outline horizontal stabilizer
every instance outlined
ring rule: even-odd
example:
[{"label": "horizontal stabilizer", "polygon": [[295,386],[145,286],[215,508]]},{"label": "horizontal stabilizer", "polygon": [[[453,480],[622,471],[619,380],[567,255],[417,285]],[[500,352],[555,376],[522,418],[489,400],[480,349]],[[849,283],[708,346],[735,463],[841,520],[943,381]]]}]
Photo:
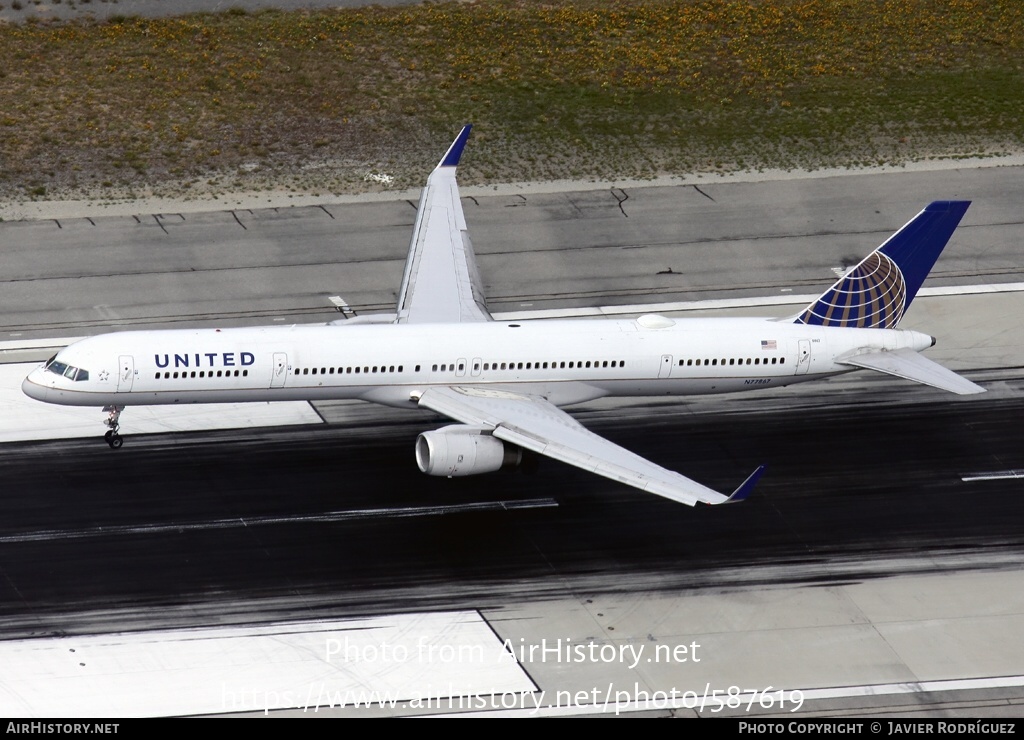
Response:
[{"label": "horizontal stabilizer", "polygon": [[837,360],[838,363],[877,371],[937,388],[961,395],[975,394],[985,392],[984,388],[940,365],[909,349],[863,353]]}]

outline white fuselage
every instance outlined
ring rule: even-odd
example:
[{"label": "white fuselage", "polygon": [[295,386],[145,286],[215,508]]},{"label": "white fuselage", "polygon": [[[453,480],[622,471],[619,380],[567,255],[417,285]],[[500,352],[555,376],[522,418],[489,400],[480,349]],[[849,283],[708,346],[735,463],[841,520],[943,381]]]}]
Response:
[{"label": "white fuselage", "polygon": [[559,406],[607,396],[642,396],[722,393],[782,386],[851,370],[835,359],[861,350],[926,349],[934,340],[914,331],[807,326],[770,319],[670,319],[649,315],[636,320],[527,321],[454,324],[310,326],[122,332],[85,339],[61,351],[56,358],[69,369],[64,375],[39,367],[22,385],[29,396],[51,403],[86,406],[111,406],[355,398],[400,407],[415,407],[419,393],[431,386],[485,386],[540,396]]}]

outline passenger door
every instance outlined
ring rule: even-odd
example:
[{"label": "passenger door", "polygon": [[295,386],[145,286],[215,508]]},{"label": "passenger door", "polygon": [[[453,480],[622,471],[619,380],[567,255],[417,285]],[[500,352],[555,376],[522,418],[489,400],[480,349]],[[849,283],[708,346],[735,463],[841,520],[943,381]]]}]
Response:
[{"label": "passenger door", "polygon": [[134,379],[134,361],[133,356],[119,356],[119,369],[117,385],[117,392],[131,392]]}]

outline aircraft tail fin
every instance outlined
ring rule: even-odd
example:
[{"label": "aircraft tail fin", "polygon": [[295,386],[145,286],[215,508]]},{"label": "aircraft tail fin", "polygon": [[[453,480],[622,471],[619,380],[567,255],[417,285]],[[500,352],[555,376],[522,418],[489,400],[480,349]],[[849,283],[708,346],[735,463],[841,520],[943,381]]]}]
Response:
[{"label": "aircraft tail fin", "polygon": [[970,201],[934,201],[839,280],[795,318],[794,323],[831,326],[875,328],[895,328],[912,301],[970,205]]}]

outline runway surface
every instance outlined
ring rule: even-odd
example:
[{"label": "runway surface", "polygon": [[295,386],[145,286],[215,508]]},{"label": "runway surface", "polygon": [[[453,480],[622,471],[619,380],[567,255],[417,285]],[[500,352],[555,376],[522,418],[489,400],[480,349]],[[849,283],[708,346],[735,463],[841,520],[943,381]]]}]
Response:
[{"label": "runway surface", "polygon": [[[741,506],[690,509],[546,460],[535,474],[514,473],[454,480],[427,478],[416,470],[412,448],[417,433],[444,423],[439,417],[342,402],[315,405],[323,424],[135,435],[116,453],[96,439],[9,442],[0,447],[0,636],[2,640],[351,618],[385,614],[478,610],[502,639],[541,623],[553,635],[581,609],[599,626],[580,638],[641,641],[661,635],[670,614],[678,637],[689,620],[677,604],[646,620],[605,622],[606,604],[679,598],[689,611],[699,598],[772,599],[763,594],[796,594],[789,620],[800,614],[799,600],[914,577],[968,579],[960,591],[973,593],[979,578],[1015,577],[1024,561],[1024,506],[1020,502],[1024,361],[1016,335],[1021,293],[918,299],[906,323],[940,336],[932,357],[964,373],[990,393],[964,399],[865,372],[799,388],[729,397],[587,404],[572,413],[594,431],[719,490],[731,489],[759,463],[769,467],[755,495]],[[545,196],[525,220],[504,195],[467,212],[489,283],[505,310],[750,295],[776,296],[826,287],[837,269],[867,252],[920,208],[921,174],[800,186],[724,185],[709,198],[688,188],[634,193],[624,206],[610,193]],[[0,301],[7,339],[37,339],[126,327],[202,324],[222,310],[239,322],[336,318],[326,296],[342,293],[363,311],[386,306],[396,288],[413,208],[400,203],[358,206],[329,215],[302,209],[181,218],[176,226],[163,218],[0,224],[0,240],[12,252]],[[984,193],[936,270],[939,285],[1019,281],[1019,172],[951,174],[942,197]],[[843,662],[823,680],[867,683],[993,675],[987,666],[962,662],[919,669],[906,656]],[[969,607],[991,598],[1009,630],[1022,610],[987,581]],[[832,635],[815,644],[818,657],[838,655],[850,641]],[[997,675],[1024,674],[1024,660],[1004,649]],[[569,679],[534,665],[529,676],[540,687]],[[735,603],[700,623],[705,633],[740,609]],[[339,233],[355,251],[337,254]],[[722,665],[750,665],[741,654]],[[511,236],[531,254],[515,254]]]},{"label": "runway surface", "polygon": [[[491,308],[494,312],[822,292],[835,278],[835,272],[852,266],[934,199],[970,199],[974,202],[929,279],[928,287],[1024,281],[1019,252],[1024,188],[1021,166],[989,169],[841,177],[763,183],[712,183],[699,186],[595,190],[568,193],[502,194],[464,198],[464,208]],[[60,337],[131,328],[180,327],[195,323],[220,326],[325,321],[340,318],[329,297],[342,296],[359,314],[394,310],[415,213],[415,199],[321,207],[113,216],[0,223],[5,262],[0,280],[0,338]]]},{"label": "runway surface", "polygon": [[712,486],[727,490],[761,461],[771,465],[755,497],[742,507],[690,509],[545,461],[541,472],[454,480],[426,478],[414,466],[412,447],[416,433],[439,421],[426,416],[356,427],[321,426],[132,437],[123,454],[113,454],[98,440],[6,444],[0,447],[0,480],[17,481],[1,498],[0,617],[4,637],[95,631],[115,615],[123,628],[189,625],[200,611],[217,610],[220,621],[264,621],[285,613],[351,615],[402,609],[459,608],[487,603],[646,587],[687,589],[774,583],[847,581],[902,572],[901,558],[937,557],[934,570],[958,569],[961,558],[979,557],[978,567],[997,566],[1024,541],[1024,507],[1017,501],[1018,479],[963,482],[968,473],[1024,469],[1024,449],[1019,436],[1023,381],[1017,374],[999,381],[1014,390],[953,403],[926,391],[887,385],[836,401],[823,393],[796,409],[761,410],[755,397],[722,415],[700,401],[577,414],[591,429]]}]

